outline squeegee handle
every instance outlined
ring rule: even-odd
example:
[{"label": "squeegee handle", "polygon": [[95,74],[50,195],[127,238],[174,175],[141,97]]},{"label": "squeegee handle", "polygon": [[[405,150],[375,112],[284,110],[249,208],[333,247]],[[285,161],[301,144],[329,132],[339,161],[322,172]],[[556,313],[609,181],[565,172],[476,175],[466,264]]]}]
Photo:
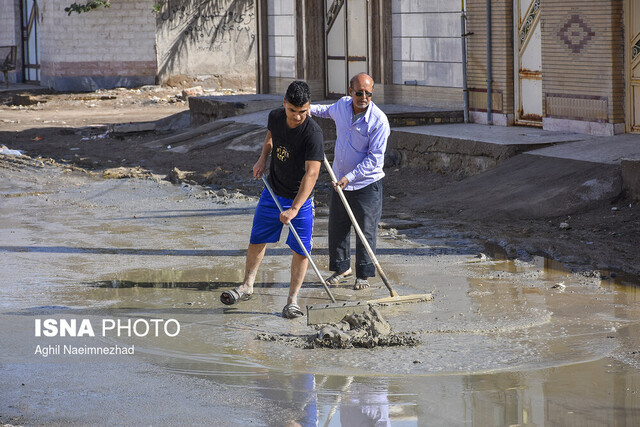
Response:
[{"label": "squeegee handle", "polygon": [[[332,303],[336,303],[336,301],[330,290],[327,286],[325,281],[316,265],[313,261],[310,255],[290,221],[288,226],[300,246],[309,262],[312,266],[318,277],[323,285],[325,290],[331,299]],[[283,212],[283,209],[270,186],[264,175],[260,175],[263,181],[265,186],[269,192],[271,196],[275,202],[280,212]]]},{"label": "squeegee handle", "polygon": [[[387,278],[372,249],[371,248],[358,223],[341,188],[336,186],[335,187],[353,225],[357,235],[364,246],[370,258],[373,262],[383,282],[389,291],[391,297],[395,297],[399,295],[392,287]],[[331,179],[334,184],[338,182],[334,172],[325,154],[324,159],[324,164],[330,175]]]}]

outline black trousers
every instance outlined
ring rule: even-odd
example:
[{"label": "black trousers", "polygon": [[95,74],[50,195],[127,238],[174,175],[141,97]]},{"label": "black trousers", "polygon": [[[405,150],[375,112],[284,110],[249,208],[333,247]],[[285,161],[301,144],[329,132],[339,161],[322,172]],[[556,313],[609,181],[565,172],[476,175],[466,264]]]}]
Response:
[{"label": "black trousers", "polygon": [[[350,238],[352,223],[337,192],[331,190],[329,220],[329,251],[330,261],[329,270],[339,272],[343,272],[349,269],[351,261]],[[353,191],[343,191],[357,221],[374,253],[376,249],[377,228],[381,218],[382,208],[382,182],[379,180],[361,189]],[[359,237],[356,234],[356,278],[366,278],[375,276],[375,267]]]}]

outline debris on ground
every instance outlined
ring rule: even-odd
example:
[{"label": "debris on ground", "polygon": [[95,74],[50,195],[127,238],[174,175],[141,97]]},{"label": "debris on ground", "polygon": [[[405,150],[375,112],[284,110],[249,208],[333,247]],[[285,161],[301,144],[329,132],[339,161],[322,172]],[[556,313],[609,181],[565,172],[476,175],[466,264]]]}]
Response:
[{"label": "debris on ground", "polygon": [[24,154],[19,150],[14,150],[10,149],[5,145],[0,145],[0,155],[15,156],[21,156]]},{"label": "debris on ground", "polygon": [[203,86],[194,86],[196,87],[187,88],[182,91],[182,99],[185,100],[192,96],[203,96],[205,93],[202,87]]},{"label": "debris on ground", "polygon": [[116,168],[110,168],[103,171],[103,177],[106,179],[112,179],[135,178],[151,178],[153,174],[149,171],[140,167],[118,167]]},{"label": "debris on ground", "polygon": [[110,132],[110,130],[108,130],[104,132],[99,134],[95,134],[84,137],[81,138],[81,141],[88,141],[93,140],[104,139],[108,137]]},{"label": "debris on ground", "polygon": [[36,105],[47,102],[47,99],[40,96],[36,96],[28,94],[14,94],[11,101],[13,106],[29,106]]},{"label": "debris on ground", "polygon": [[179,184],[185,182],[193,185],[197,185],[197,181],[193,178],[195,177],[195,173],[191,171],[183,171],[175,167],[167,174],[166,179],[174,184]]},{"label": "debris on ground", "polygon": [[408,333],[394,333],[389,324],[375,307],[370,306],[368,311],[361,313],[349,314],[336,324],[329,324],[322,326],[318,332],[306,337],[261,333],[257,335],[257,340],[280,342],[290,344],[296,347],[308,349],[320,348],[345,349],[357,347],[362,348],[372,348],[380,346],[414,346],[419,344],[420,340]]}]

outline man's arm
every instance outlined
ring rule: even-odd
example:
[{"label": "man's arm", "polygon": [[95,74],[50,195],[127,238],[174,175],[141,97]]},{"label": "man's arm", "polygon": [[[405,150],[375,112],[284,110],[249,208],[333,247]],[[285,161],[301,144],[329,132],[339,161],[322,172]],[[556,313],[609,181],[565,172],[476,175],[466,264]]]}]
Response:
[{"label": "man's arm", "polygon": [[309,197],[315,185],[320,172],[321,162],[313,160],[307,160],[305,163],[305,174],[302,179],[300,187],[293,202],[291,207],[281,213],[280,218],[282,223],[287,224],[295,217],[304,203]]},{"label": "man's arm", "polygon": [[266,162],[272,150],[273,146],[272,136],[270,131],[268,131],[265,140],[260,157],[253,167],[253,174],[254,178],[260,178],[266,169]]},{"label": "man's arm", "polygon": [[312,116],[314,116],[324,118],[331,118],[330,111],[330,107],[335,104],[332,104],[328,105],[320,104],[311,104],[310,107],[310,112]]}]

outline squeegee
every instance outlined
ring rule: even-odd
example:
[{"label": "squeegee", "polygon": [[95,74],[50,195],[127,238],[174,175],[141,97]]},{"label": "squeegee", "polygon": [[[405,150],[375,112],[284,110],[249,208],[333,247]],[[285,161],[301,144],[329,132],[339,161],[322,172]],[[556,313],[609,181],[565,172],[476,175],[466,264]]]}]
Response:
[{"label": "squeegee", "polygon": [[366,301],[346,302],[336,302],[332,300],[332,304],[325,304],[307,305],[307,325],[331,323],[339,322],[347,315],[366,311],[371,305],[388,305],[429,301],[433,299],[432,295],[428,293],[424,294],[417,294],[401,296],[394,290],[363,233],[357,221],[341,188],[335,185],[338,181],[332,168],[325,155],[324,160],[324,164],[327,170],[353,225],[357,235],[364,246],[377,271],[390,294],[389,297]]}]

